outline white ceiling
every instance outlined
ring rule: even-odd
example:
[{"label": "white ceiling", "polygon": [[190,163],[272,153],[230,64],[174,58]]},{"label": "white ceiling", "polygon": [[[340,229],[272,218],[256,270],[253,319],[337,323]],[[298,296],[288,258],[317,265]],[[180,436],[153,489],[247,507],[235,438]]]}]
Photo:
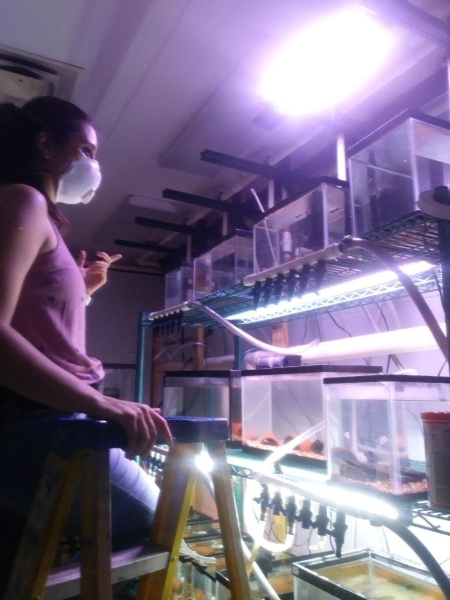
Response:
[{"label": "white ceiling", "polygon": [[[358,0],[0,0],[0,42],[10,48],[82,68],[72,99],[91,115],[99,131],[100,145],[99,159],[103,173],[103,181],[95,200],[88,206],[75,206],[64,210],[73,224],[67,241],[75,253],[83,247],[89,250],[121,251],[125,256],[122,265],[154,264],[165,255],[121,248],[113,245],[115,237],[139,242],[162,241],[174,247],[184,243],[185,237],[133,224],[137,215],[179,222],[194,221],[195,206],[177,203],[178,215],[128,207],[127,198],[131,195],[161,199],[162,189],[169,188],[225,200],[238,190],[247,193],[253,176],[200,161],[200,152],[206,148],[259,162],[274,164],[294,151],[297,164],[311,162],[311,156],[328,145],[335,132],[316,119],[286,118],[270,132],[252,123],[267,106],[259,91],[259,83],[264,67],[277,48],[288,38],[318,16],[349,4],[358,4]],[[393,58],[375,82],[339,110],[364,130],[382,108],[443,67],[446,51],[403,28],[395,28],[398,40]],[[444,20],[450,13],[449,0],[416,0],[413,4]],[[322,167],[332,175],[334,169],[331,163]]]}]

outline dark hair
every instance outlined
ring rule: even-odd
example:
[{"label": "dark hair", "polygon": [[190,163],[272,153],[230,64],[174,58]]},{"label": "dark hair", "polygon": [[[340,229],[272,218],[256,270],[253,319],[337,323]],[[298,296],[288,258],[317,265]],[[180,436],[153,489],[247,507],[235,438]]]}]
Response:
[{"label": "dark hair", "polygon": [[41,131],[46,131],[57,141],[61,143],[68,142],[72,134],[78,131],[82,123],[92,125],[92,121],[86,113],[70,102],[51,96],[44,96],[31,99],[21,109],[10,103],[0,104],[0,185],[11,183],[22,183],[27,184],[39,190],[46,197],[49,214],[61,229],[67,226],[67,221],[60,211],[50,199],[45,189],[42,177],[37,173],[32,173],[32,164],[36,154],[36,137]]}]

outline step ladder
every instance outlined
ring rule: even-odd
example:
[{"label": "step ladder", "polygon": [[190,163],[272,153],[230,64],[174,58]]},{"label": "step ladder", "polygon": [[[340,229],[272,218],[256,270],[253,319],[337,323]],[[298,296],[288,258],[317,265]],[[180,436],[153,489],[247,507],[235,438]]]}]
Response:
[{"label": "step ladder", "polygon": [[[137,600],[169,600],[181,543],[188,517],[197,471],[197,458],[204,449],[209,453],[213,464],[211,476],[213,482],[232,600],[250,600],[251,596],[241,541],[241,536],[226,453],[228,426],[226,419],[177,417],[167,419],[175,442],[170,448],[164,465],[162,487],[147,544],[116,553],[111,553],[110,522],[109,448],[124,447],[126,442],[125,433],[117,424],[89,419],[67,421],[67,440],[74,431],[84,440],[82,449],[75,454],[68,454],[63,447],[49,457],[44,469],[18,550],[4,600],[63,600],[80,594],[82,600],[111,600],[113,583],[139,577]],[[81,564],[73,567],[51,570],[73,496],[80,478],[82,503],[81,526]]]}]

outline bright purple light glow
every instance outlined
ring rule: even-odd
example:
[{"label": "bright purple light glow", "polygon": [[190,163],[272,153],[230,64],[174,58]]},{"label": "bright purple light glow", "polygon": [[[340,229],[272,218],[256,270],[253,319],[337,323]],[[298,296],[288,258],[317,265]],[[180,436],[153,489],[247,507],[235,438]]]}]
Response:
[{"label": "bright purple light glow", "polygon": [[360,89],[371,80],[386,60],[393,46],[393,35],[381,26],[374,18],[359,7],[336,14],[314,24],[285,46],[266,71],[262,87],[263,96],[270,101],[283,113],[292,114],[318,113],[334,107]]}]

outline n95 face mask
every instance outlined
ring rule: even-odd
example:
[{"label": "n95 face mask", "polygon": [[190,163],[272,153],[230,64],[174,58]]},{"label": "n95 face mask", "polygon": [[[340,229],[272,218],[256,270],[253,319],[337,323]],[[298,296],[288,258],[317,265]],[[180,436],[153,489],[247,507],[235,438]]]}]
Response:
[{"label": "n95 face mask", "polygon": [[84,155],[80,155],[77,159],[74,160],[68,170],[60,176],[58,186],[56,197],[56,201],[67,204],[88,203],[93,197],[101,182],[101,175],[99,162]]}]

